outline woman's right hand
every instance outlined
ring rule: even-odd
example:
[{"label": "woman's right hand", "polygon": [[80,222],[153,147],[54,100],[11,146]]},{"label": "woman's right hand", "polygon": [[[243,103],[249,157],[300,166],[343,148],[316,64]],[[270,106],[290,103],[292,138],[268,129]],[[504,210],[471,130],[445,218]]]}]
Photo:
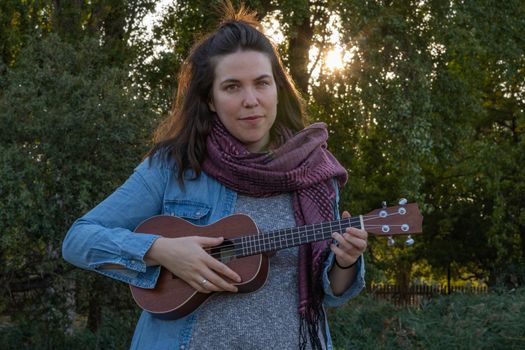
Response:
[{"label": "woman's right hand", "polygon": [[216,291],[220,291],[237,292],[237,287],[223,278],[223,276],[237,282],[241,282],[241,277],[227,266],[211,256],[206,252],[204,248],[211,247],[219,245],[223,242],[224,238],[217,238],[194,236],[171,238],[161,237],[155,240],[151,247],[146,254],[144,259],[147,265],[161,265],[189,284],[193,288],[199,292],[208,293]]}]

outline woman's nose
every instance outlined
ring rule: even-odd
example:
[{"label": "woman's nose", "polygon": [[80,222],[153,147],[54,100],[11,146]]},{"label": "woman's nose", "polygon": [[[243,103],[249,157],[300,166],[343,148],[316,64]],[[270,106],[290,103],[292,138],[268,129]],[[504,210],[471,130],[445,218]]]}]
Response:
[{"label": "woman's nose", "polygon": [[255,91],[252,89],[247,89],[246,88],[245,93],[243,100],[243,106],[246,108],[252,108],[258,105],[259,104],[258,99],[258,98]]}]

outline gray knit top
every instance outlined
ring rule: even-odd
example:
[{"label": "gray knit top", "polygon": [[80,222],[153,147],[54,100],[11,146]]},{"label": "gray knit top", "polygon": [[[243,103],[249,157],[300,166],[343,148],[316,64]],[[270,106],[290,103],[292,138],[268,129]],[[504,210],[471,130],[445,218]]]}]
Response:
[{"label": "gray knit top", "polygon": [[[190,350],[213,349],[296,349],[299,345],[298,287],[297,283],[298,247],[278,251],[274,256],[270,257],[270,268],[266,284],[256,292],[235,294],[227,293],[217,293],[211,296],[201,308],[197,310],[197,316],[190,345]],[[267,198],[256,198],[239,195],[236,203],[235,212],[249,215],[256,223],[260,231],[265,231],[296,226],[290,197],[289,193]]]}]

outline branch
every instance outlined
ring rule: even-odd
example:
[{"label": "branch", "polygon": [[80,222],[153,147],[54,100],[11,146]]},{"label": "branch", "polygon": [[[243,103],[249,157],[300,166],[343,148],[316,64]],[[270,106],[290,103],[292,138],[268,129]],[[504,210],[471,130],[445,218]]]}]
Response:
[{"label": "branch", "polygon": [[308,73],[308,79],[310,79],[312,75],[313,71],[317,65],[326,47],[327,37],[326,33],[324,33],[320,42],[320,46],[318,54],[313,65]]}]

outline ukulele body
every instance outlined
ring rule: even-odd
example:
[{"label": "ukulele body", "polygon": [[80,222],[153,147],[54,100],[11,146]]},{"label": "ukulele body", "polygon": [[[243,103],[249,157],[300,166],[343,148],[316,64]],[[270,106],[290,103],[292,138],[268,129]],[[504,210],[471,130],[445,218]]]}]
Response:
[{"label": "ukulele body", "polygon": [[[238,283],[228,280],[237,286],[239,292],[243,293],[256,291],[264,285],[269,271],[269,260],[266,254],[260,254],[238,258],[232,258],[229,253],[230,249],[225,247],[233,244],[228,239],[242,235],[249,236],[258,234],[257,226],[249,216],[242,214],[234,214],[209,225],[201,226],[195,225],[175,216],[163,215],[155,216],[144,221],[135,229],[136,233],[158,234],[167,238],[175,238],[191,236],[224,237],[224,242],[219,246],[211,248],[211,253],[242,277],[241,282]],[[213,293],[200,293],[162,266],[157,283],[153,289],[145,289],[129,285],[132,295],[136,303],[143,309],[158,318],[170,320],[181,318],[191,313],[208,299]]]}]

